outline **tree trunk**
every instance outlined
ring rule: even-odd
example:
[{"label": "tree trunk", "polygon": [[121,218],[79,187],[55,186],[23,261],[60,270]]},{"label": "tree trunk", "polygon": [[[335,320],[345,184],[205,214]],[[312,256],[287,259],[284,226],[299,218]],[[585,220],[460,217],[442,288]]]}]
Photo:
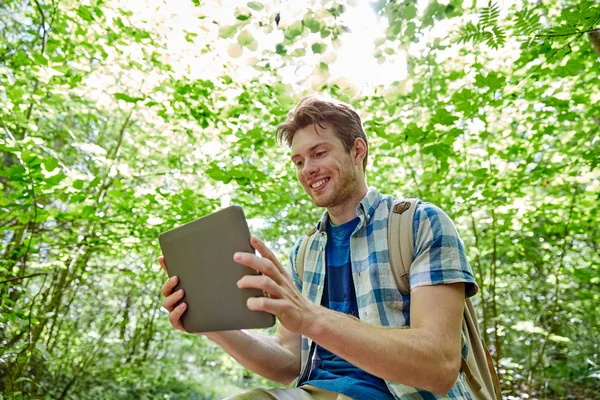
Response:
[{"label": "tree trunk", "polygon": [[480,253],[479,240],[479,236],[475,220],[472,209],[469,208],[471,218],[473,234],[475,239],[475,248],[478,250],[476,256],[476,264],[478,276],[478,283],[481,295],[480,305],[482,309],[482,322],[483,340],[487,343],[489,343],[488,325],[488,311],[486,297],[485,279]]},{"label": "tree trunk", "polygon": [[492,274],[490,287],[491,291],[491,303],[493,316],[494,338],[494,342],[495,350],[494,357],[496,365],[498,365],[502,356],[501,347],[501,339],[499,335],[498,315],[496,286],[497,282],[497,242],[496,215],[494,208],[492,211],[492,232],[493,238],[492,260],[491,264]]}]

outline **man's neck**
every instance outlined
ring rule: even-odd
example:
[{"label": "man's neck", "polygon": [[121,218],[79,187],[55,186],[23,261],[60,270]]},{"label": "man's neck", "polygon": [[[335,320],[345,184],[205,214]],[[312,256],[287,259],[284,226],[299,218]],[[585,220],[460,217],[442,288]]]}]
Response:
[{"label": "man's neck", "polygon": [[368,189],[366,186],[360,190],[355,193],[357,194],[344,203],[327,209],[330,221],[334,226],[338,226],[350,221],[357,217],[356,209],[362,200],[368,193]]}]

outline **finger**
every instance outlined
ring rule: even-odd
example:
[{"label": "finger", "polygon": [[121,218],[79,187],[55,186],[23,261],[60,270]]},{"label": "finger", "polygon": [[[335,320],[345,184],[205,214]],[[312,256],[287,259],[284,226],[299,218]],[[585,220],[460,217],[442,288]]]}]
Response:
[{"label": "finger", "polygon": [[158,259],[158,261],[161,267],[166,273],[168,272],[166,266],[164,259],[164,256],[159,256]]},{"label": "finger", "polygon": [[272,279],[277,283],[280,284],[283,280],[282,274],[278,269],[273,263],[273,262],[265,258],[261,258],[253,254],[249,253],[242,252],[238,252],[234,254],[234,260],[240,264],[247,266],[263,274],[268,276]]},{"label": "finger", "polygon": [[183,298],[184,294],[184,293],[183,289],[179,289],[179,290],[167,297],[165,299],[163,302],[163,306],[167,311],[172,312],[173,310],[176,306],[179,301]]},{"label": "finger", "polygon": [[250,240],[251,245],[260,253],[262,257],[270,260],[280,271],[284,271],[280,263],[274,253],[265,245],[263,241],[253,236]]},{"label": "finger", "polygon": [[172,292],[174,287],[178,284],[178,277],[176,276],[171,276],[165,283],[162,288],[162,293],[165,297],[170,296]]},{"label": "finger", "polygon": [[265,275],[261,275],[257,276],[255,275],[247,275],[242,278],[237,282],[237,286],[242,289],[247,288],[259,289],[260,290],[274,298],[281,298],[282,296],[281,287],[274,281],[269,277]]},{"label": "finger", "polygon": [[181,303],[180,305],[176,307],[173,311],[169,313],[169,320],[172,326],[177,329],[182,331],[186,331],[185,330],[181,321],[181,317],[187,308],[187,304],[185,303]]},{"label": "finger", "polygon": [[274,315],[278,315],[283,309],[284,305],[284,300],[278,299],[273,299],[265,297],[252,297],[247,300],[247,306],[250,310],[255,311],[262,311],[267,312]]}]

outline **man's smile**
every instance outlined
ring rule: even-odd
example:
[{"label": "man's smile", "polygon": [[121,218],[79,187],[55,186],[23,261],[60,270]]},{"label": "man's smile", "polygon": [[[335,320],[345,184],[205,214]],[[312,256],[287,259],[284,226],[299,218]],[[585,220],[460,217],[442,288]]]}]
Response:
[{"label": "man's smile", "polygon": [[330,179],[331,178],[324,178],[320,180],[309,185],[313,190],[315,190],[321,187],[327,183]]}]

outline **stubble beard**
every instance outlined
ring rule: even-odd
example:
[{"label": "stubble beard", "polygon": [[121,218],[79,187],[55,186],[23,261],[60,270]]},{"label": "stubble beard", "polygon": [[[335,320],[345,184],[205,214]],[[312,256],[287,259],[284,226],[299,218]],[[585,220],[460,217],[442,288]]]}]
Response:
[{"label": "stubble beard", "polygon": [[359,186],[356,175],[351,165],[341,165],[338,170],[340,173],[334,183],[332,187],[327,188],[328,192],[326,196],[312,198],[314,204],[319,207],[326,208],[330,210],[338,208],[342,208],[358,194]]}]

